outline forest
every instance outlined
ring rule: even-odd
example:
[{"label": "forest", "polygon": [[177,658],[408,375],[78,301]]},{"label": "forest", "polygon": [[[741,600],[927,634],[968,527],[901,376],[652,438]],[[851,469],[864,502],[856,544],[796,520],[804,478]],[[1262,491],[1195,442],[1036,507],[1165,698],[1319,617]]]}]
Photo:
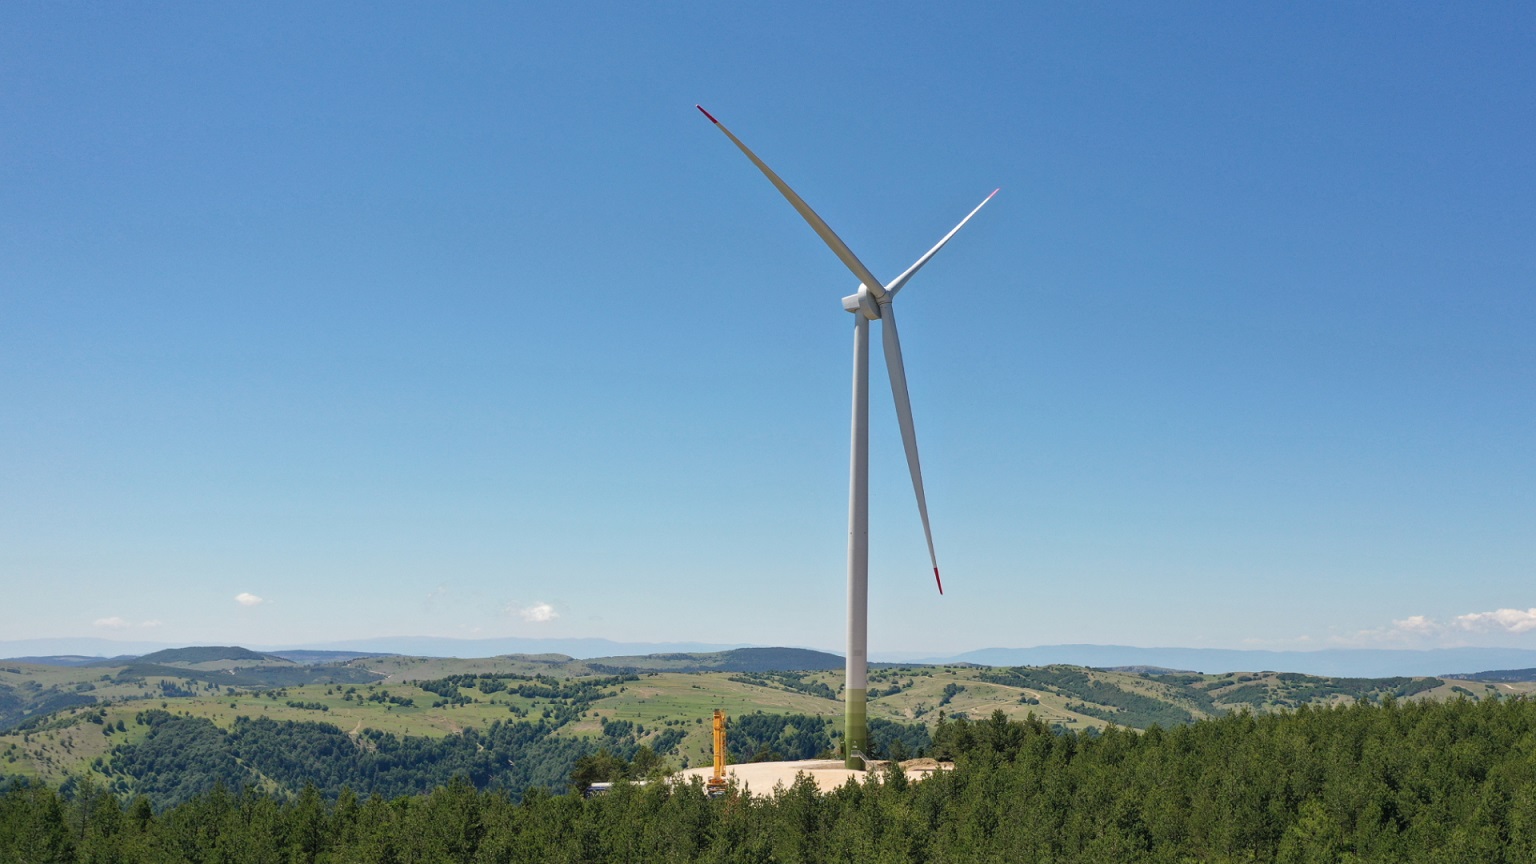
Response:
[{"label": "forest", "polygon": [[[613,793],[589,798],[531,788],[519,797],[502,788],[478,788],[472,773],[459,772],[425,794],[359,796],[347,785],[332,799],[313,784],[287,796],[219,784],[161,809],[142,796],[126,802],[91,782],[64,789],[17,781],[0,793],[0,860],[36,862],[524,862],[683,861],[740,862],[1189,862],[1526,862],[1536,859],[1536,704],[1522,699],[1409,703],[1388,697],[1379,702],[1256,715],[1242,712],[1173,727],[1137,731],[1111,725],[1098,734],[1078,734],[1032,718],[944,719],[933,729],[929,752],[955,761],[955,767],[917,783],[893,766],[868,781],[823,794],[805,779],[770,796],[707,798],[697,784],[619,784]],[[773,733],[774,721],[757,721],[763,736]]]},{"label": "forest", "polygon": [[[279,795],[293,794],[309,786],[330,801],[347,789],[365,796],[395,797],[426,792],[459,776],[481,790],[499,790],[515,797],[532,787],[564,792],[575,767],[585,759],[607,767],[587,774],[593,782],[627,777],[627,765],[644,751],[648,766],[679,768],[667,759],[683,736],[681,728],[665,727],[641,744],[648,728],[634,721],[602,719],[598,736],[576,736],[555,734],[578,713],[568,704],[538,720],[497,720],[484,729],[466,728],[460,734],[437,737],[401,735],[366,728],[350,734],[329,723],[241,717],[226,731],[205,718],[178,715],[159,708],[140,711],[132,722],[148,730],[138,743],[120,745],[94,766],[102,788],[119,796],[141,795],[157,810],[177,805],[219,786],[236,789],[248,786]],[[808,759],[834,755],[836,731],[826,717],[753,713],[732,718],[726,742],[731,762]],[[931,738],[926,726],[876,719],[869,721],[873,754],[903,756],[926,752]],[[68,793],[83,780],[70,778],[60,787]]]}]

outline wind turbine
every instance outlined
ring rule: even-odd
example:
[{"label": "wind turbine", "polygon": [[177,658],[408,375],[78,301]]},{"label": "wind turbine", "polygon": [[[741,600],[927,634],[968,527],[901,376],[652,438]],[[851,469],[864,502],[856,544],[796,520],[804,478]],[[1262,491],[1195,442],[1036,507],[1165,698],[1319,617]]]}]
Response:
[{"label": "wind turbine", "polygon": [[695,107],[728,137],[767,178],[860,282],[857,292],[842,299],[843,308],[854,315],[854,355],[848,558],[848,618],[845,691],[845,737],[846,767],[862,770],[868,745],[866,715],[867,668],[868,495],[868,409],[869,321],[880,320],[885,358],[906,457],[939,594],[943,590],[930,527],[893,302],[900,289],[998,192],[994,190],[924,255],[889,283],[881,283],[812,209],[752,151],[702,106]]}]

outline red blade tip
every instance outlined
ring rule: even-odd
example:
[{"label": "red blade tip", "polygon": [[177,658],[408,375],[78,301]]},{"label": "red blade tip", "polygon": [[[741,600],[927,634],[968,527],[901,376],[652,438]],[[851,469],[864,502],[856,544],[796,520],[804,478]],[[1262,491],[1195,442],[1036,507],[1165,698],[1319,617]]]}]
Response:
[{"label": "red blade tip", "polygon": [[696,104],[696,108],[707,118],[716,125],[718,125],[718,121],[706,110],[700,105]]},{"label": "red blade tip", "polygon": [[939,570],[936,566],[934,572],[939,593],[943,595],[942,581],[940,577]]}]

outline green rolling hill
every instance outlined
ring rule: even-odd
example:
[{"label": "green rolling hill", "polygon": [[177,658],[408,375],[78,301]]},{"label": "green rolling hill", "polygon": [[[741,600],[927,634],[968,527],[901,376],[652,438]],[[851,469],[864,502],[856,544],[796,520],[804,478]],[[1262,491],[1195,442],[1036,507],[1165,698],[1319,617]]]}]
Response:
[{"label": "green rolling hill", "polygon": [[[164,805],[219,782],[290,793],[311,782],[332,795],[342,786],[394,795],[425,789],[462,773],[484,788],[561,784],[576,759],[603,749],[630,759],[645,746],[677,768],[709,760],[708,715],[719,706],[732,716],[732,756],[808,758],[835,749],[841,713],[841,658],[817,651],[766,649],[575,660],[558,654],[469,659],[374,656],[308,666],[235,647],[165,651],[114,666],[46,666],[0,661],[0,774],[64,784],[88,777],[124,795],[144,793]],[[1536,690],[1536,683],[1439,678],[1331,678],[1272,672],[1207,675],[1160,670],[1101,670],[1070,666],[1014,667],[890,665],[871,670],[869,714],[877,747],[917,756],[941,717],[1033,716],[1060,729],[1171,726],[1240,711],[1262,713],[1363,701],[1504,698]]]}]

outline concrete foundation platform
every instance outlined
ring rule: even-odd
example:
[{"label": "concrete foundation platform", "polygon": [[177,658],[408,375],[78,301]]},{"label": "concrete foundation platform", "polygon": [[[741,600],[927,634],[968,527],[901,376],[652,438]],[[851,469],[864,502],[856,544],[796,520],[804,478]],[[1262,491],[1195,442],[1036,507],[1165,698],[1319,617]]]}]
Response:
[{"label": "concrete foundation platform", "polygon": [[[822,792],[835,790],[854,778],[862,782],[869,777],[879,778],[884,774],[885,762],[871,762],[867,771],[849,770],[841,760],[804,760],[798,761],[746,763],[726,766],[726,777],[734,780],[738,786],[755,795],[771,795],[776,786],[790,787],[800,773],[807,774]],[[951,765],[930,759],[916,759],[901,763],[904,771],[911,780],[923,779],[938,770],[947,770]],[[679,771],[676,776],[685,782],[693,776],[708,781],[713,773],[713,767],[699,767]]]}]

